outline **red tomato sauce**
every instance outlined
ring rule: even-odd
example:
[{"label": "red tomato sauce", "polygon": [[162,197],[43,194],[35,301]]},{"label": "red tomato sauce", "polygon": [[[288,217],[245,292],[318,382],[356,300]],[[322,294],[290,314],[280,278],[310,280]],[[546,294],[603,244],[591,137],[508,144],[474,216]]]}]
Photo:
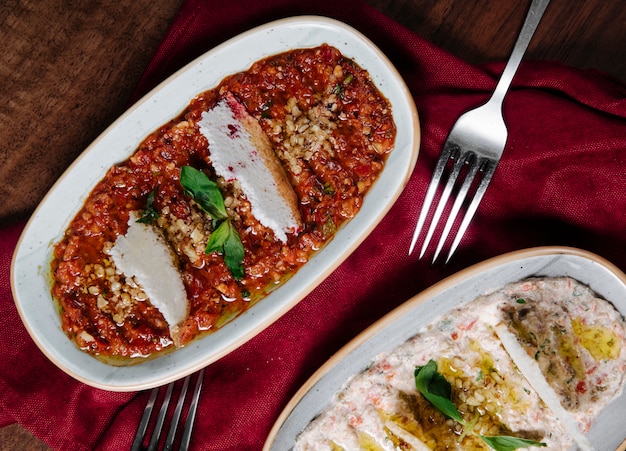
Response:
[{"label": "red tomato sauce", "polygon": [[[181,327],[180,346],[204,333],[214,330],[264,297],[268,290],[278,285],[305,264],[313,253],[331,239],[339,227],[357,213],[368,190],[381,172],[387,155],[392,150],[396,132],[390,105],[374,85],[367,72],[334,48],[324,45],[317,48],[294,50],[256,62],[246,71],[227,77],[215,88],[197,96],[179,116],[146,137],[129,159],[114,166],[95,187],[55,248],[51,267],[53,279],[52,294],[60,306],[63,330],[82,349],[95,355],[127,358],[152,355],[174,347],[168,326],[160,312],[138,293],[135,281],[116,272],[108,252],[118,236],[126,234],[130,213],[146,211],[148,196],[153,195],[153,208],[160,214],[155,226],[161,229],[172,247],[190,302],[189,316]],[[250,213],[250,204],[232,185],[219,179],[212,170],[208,141],[199,131],[198,122],[203,111],[211,109],[229,91],[259,121],[296,192],[304,228],[296,234],[289,235],[286,243],[281,242]],[[202,251],[210,232],[180,184],[180,168],[186,164],[202,170],[219,184],[227,203],[229,215],[239,234],[245,250],[243,278],[236,280],[225,265],[223,256],[218,251],[207,254]]]}]

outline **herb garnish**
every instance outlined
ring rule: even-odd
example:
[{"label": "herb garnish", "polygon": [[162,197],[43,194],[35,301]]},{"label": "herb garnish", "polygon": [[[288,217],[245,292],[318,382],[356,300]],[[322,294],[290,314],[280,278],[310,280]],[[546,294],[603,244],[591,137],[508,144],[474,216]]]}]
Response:
[{"label": "herb garnish", "polygon": [[217,229],[214,230],[209,239],[204,253],[218,252],[223,253],[225,262],[232,274],[237,279],[241,279],[244,275],[243,263],[244,255],[244,249],[238,233],[229,219],[221,222]]},{"label": "herb garnish", "polygon": [[151,224],[159,218],[159,213],[154,207],[153,202],[154,204],[154,198],[155,194],[154,190],[149,193],[147,200],[147,204],[146,209],[142,212],[141,217],[136,220],[137,223]]},{"label": "herb garnish", "polygon": [[353,75],[349,73],[345,78],[342,84],[341,82],[340,82],[336,84],[333,90],[333,94],[334,94],[341,99],[344,97],[344,87],[353,81]]},{"label": "herb garnish", "polygon": [[482,440],[492,448],[499,451],[513,451],[520,448],[525,448],[533,446],[544,447],[548,446],[545,443],[521,438],[506,436],[480,436]]},{"label": "herb garnish", "polygon": [[469,431],[464,431],[464,435],[468,433],[479,437],[489,446],[497,451],[511,451],[521,448],[525,448],[533,446],[542,447],[547,447],[545,443],[526,439],[509,436],[487,436],[476,434],[471,430],[473,426],[465,421],[453,403],[451,399],[452,390],[451,385],[437,370],[437,363],[431,359],[426,365],[415,369],[415,381],[417,390],[438,410],[447,417],[456,421],[461,424],[464,428],[469,428]]},{"label": "herb garnish", "polygon": [[223,197],[216,183],[210,180],[204,172],[189,166],[182,166],[180,176],[180,182],[186,194],[192,197],[197,204],[213,219],[213,231],[205,249],[205,253],[218,252],[222,253],[226,264],[235,279],[241,279],[244,275],[243,261],[244,257],[244,249],[239,234],[232,224],[225,207]]}]

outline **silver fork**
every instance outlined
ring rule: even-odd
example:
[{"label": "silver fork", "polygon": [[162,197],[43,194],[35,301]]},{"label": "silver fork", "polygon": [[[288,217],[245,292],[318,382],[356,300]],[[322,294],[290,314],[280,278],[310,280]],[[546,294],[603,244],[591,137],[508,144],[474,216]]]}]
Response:
[{"label": "silver fork", "polygon": [[[492,96],[487,103],[462,115],[454,125],[444,145],[426,194],[408,253],[412,253],[425,223],[443,174],[450,160],[455,161],[449,171],[449,176],[431,220],[430,225],[420,251],[420,259],[423,257],[461,172],[465,167],[465,175],[449,214],[434,254],[433,263],[437,260],[459,213],[467,198],[468,205],[446,258],[446,264],[458,246],[492,178],[505,147],[508,132],[502,116],[502,105],[507,91],[531,39],[550,0],[533,0],[513,50]],[[474,181],[478,172],[482,172],[482,179]]]},{"label": "silver fork", "polygon": [[[168,408],[176,382],[172,382],[166,386],[165,393],[147,448],[145,447],[146,435],[151,416],[159,394],[161,387],[157,387],[152,390],[141,419],[130,451],[137,451],[146,449],[149,451],[156,450],[159,444],[163,426],[168,415]],[[178,450],[183,451],[187,450],[189,446],[204,376],[204,368],[197,373],[197,377],[183,430],[183,433]],[[176,406],[170,418],[170,424],[163,448],[164,451],[173,449],[179,422],[182,414],[189,385],[192,376],[188,375],[183,381]]]}]

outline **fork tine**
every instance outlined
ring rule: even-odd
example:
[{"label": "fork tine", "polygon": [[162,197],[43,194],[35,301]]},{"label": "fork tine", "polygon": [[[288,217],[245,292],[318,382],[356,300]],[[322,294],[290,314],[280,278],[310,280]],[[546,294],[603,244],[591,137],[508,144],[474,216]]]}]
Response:
[{"label": "fork tine", "polygon": [[164,423],[172,393],[174,385],[173,381],[167,387],[166,393],[158,415],[154,430],[152,434],[151,439],[148,446],[148,451],[152,451],[156,449],[160,438],[162,427]]},{"label": "fork tine", "polygon": [[205,370],[204,368],[199,372],[195,385],[189,410],[185,424],[181,441],[180,451],[186,451],[189,447],[193,427],[195,419],[200,395],[203,383]]},{"label": "fork tine", "polygon": [[444,146],[436,164],[435,170],[432,177],[427,191],[413,236],[409,251],[409,255],[411,255],[426,220],[427,215],[430,210],[433,199],[437,188],[445,167],[452,153],[452,148],[448,146]]},{"label": "fork tine", "polygon": [[131,449],[131,451],[138,451],[142,448],[145,435],[149,422],[159,391],[159,387],[155,387],[157,388],[152,389],[150,396],[142,415]]},{"label": "fork tine", "polygon": [[456,249],[469,225],[470,222],[494,174],[498,162],[493,160],[485,159],[482,164],[483,177],[465,214],[450,249],[445,263],[447,264]]},{"label": "fork tine", "polygon": [[172,449],[178,425],[182,411],[188,388],[191,375],[188,375],[184,380],[174,413],[173,414],[168,432],[164,446],[164,451],[168,451]]},{"label": "fork tine", "polygon": [[422,258],[428,246],[445,208],[453,188],[460,173],[470,154],[461,155],[457,147],[452,158],[456,158],[454,165],[436,209],[431,222],[425,239],[423,243],[419,258]]},{"label": "fork tine", "polygon": [[473,154],[472,156],[467,173],[450,212],[440,239],[433,257],[432,263],[434,264],[438,257],[449,234],[463,203],[479,169],[481,162]]}]

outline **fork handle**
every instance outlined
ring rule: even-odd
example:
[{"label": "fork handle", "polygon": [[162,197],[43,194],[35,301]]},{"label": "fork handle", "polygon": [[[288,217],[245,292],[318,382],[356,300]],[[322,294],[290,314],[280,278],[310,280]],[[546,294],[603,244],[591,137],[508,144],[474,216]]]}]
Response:
[{"label": "fork handle", "polygon": [[531,4],[525,20],[509,59],[493,94],[491,101],[499,103],[502,103],[505,95],[517,70],[532,37],[550,1],[551,0],[533,0]]}]

